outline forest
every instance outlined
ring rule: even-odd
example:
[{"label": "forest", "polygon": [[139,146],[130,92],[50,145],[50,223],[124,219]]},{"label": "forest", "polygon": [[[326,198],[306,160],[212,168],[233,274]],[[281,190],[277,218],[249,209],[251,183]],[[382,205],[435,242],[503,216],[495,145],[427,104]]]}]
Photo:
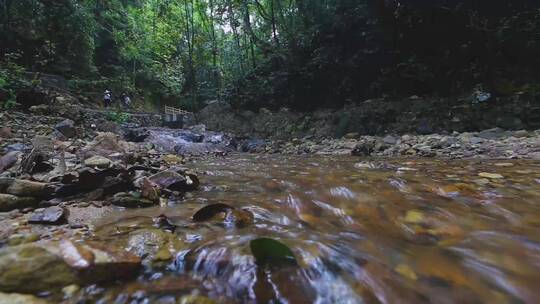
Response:
[{"label": "forest", "polygon": [[236,107],[253,109],[289,107],[298,110],[311,110],[321,107],[336,107],[378,96],[456,95],[479,86],[503,96],[522,91],[537,93],[540,86],[534,79],[538,76],[540,43],[540,4],[533,0],[502,1],[414,0],[409,1],[387,0],[54,0],[1,0],[0,5],[1,42],[0,47],[0,89],[5,97],[24,84],[19,81],[22,70],[62,75],[68,79],[72,89],[87,95],[97,94],[107,87],[114,91],[127,90],[159,105],[168,104],[195,110],[212,100],[228,100]]}]

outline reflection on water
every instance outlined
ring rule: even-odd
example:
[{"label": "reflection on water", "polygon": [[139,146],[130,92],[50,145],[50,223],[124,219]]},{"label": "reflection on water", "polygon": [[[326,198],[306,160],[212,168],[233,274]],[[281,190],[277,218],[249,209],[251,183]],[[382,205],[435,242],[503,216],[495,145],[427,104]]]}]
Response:
[{"label": "reflection on water", "polygon": [[[537,303],[540,296],[540,163],[526,161],[362,160],[358,158],[265,156],[238,155],[221,159],[199,161],[193,165],[201,173],[202,189],[187,197],[184,202],[168,207],[125,212],[114,218],[105,219],[96,237],[105,239],[145,227],[152,227],[154,217],[164,213],[178,227],[172,236],[176,245],[169,245],[175,259],[162,265],[149,264],[137,282],[109,287],[109,297],[116,300],[120,295],[143,291],[145,300],[172,304],[175,296],[190,294],[204,295],[222,302],[278,303]],[[258,237],[269,237],[280,241],[290,247],[298,259],[299,267],[285,267],[263,270],[257,267],[249,249],[249,242]],[[195,225],[189,219],[194,212],[209,203],[223,203],[250,211],[254,216],[254,224],[243,228],[208,223]]]}]

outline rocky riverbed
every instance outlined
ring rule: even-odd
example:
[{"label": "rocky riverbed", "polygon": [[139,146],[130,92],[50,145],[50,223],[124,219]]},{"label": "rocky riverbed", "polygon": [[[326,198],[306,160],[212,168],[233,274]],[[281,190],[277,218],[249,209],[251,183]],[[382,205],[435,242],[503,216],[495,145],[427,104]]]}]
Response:
[{"label": "rocky riverbed", "polygon": [[[149,300],[143,292],[158,293],[183,290],[181,303],[213,303],[208,297],[186,291],[196,290],[221,301],[235,299],[234,295],[223,292],[205,293],[200,290],[200,278],[182,277],[180,282],[160,277],[158,269],[178,264],[182,253],[214,229],[203,223],[218,216],[219,227],[247,228],[268,215],[252,205],[248,210],[236,208],[227,185],[205,184],[202,192],[192,193],[200,188],[199,176],[219,176],[247,184],[251,177],[239,177],[239,172],[200,170],[198,163],[205,160],[226,160],[230,153],[243,152],[284,155],[333,155],[351,155],[360,160],[376,157],[408,158],[414,163],[417,158],[453,159],[471,158],[490,159],[507,159],[511,162],[496,162],[499,168],[507,169],[514,166],[512,159],[540,159],[540,131],[508,131],[498,128],[477,132],[447,134],[366,136],[350,133],[338,139],[313,135],[285,140],[239,138],[232,134],[207,130],[204,125],[195,125],[186,129],[176,130],[135,123],[119,124],[101,117],[99,113],[74,117],[65,113],[38,112],[33,108],[33,114],[14,111],[0,113],[0,303],[32,303],[92,301],[93,297],[118,301],[123,295],[130,294],[125,300]],[[481,188],[492,184],[498,187],[506,175],[486,170],[475,175]],[[249,183],[248,192],[256,196],[261,186],[269,193],[281,193],[281,187],[274,180]],[[156,282],[133,282],[141,274]],[[204,250],[192,263],[205,263]],[[110,285],[115,282],[126,282],[118,291]],[[175,214],[178,209],[183,209],[180,219],[162,210]],[[360,161],[354,168],[372,168]],[[400,271],[411,277],[411,270],[403,267]],[[304,216],[303,221],[316,221],[314,217]],[[219,264],[220,257],[206,257]],[[183,235],[178,237],[177,227],[181,227]],[[236,189],[234,193],[242,193],[243,189]],[[222,263],[233,263],[226,258]],[[290,220],[282,219],[284,226]],[[519,170],[528,175],[535,173]]]}]

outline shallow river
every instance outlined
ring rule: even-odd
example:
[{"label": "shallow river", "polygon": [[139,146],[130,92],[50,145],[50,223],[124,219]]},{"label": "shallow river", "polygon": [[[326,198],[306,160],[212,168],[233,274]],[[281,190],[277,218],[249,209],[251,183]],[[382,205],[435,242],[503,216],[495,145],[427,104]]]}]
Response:
[{"label": "shallow river", "polygon": [[[163,207],[124,212],[101,221],[95,237],[105,239],[143,227],[152,227],[154,218],[163,213],[177,227],[173,235],[180,244],[172,262],[147,267],[137,282],[109,286],[94,299],[122,303],[173,303],[180,295],[194,294],[211,298],[221,303],[485,303],[538,303],[540,297],[540,162],[516,161],[373,160],[345,157],[304,157],[236,155],[218,159],[197,161],[190,165],[198,171],[202,183],[199,191],[188,194],[185,200]],[[250,250],[250,241],[259,237],[272,238],[286,244],[296,256],[297,264],[262,270],[256,264]],[[253,213],[253,223],[239,227],[220,223],[193,224],[190,217],[202,206],[221,202]]]}]

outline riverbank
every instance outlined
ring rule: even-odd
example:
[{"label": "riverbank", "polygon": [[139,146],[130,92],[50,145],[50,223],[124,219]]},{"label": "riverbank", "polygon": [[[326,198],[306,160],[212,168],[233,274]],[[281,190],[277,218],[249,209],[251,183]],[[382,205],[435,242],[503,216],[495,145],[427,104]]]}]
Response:
[{"label": "riverbank", "polygon": [[365,157],[417,157],[440,158],[523,159],[540,159],[540,130],[534,131],[508,131],[498,128],[475,132],[454,133],[450,135],[413,135],[407,134],[400,136],[389,135],[385,136],[361,136],[355,133],[346,134],[342,139],[318,139],[309,137],[287,141],[275,140],[266,141],[250,140],[243,143],[242,149],[247,152],[295,154],[342,155],[351,155]]}]

